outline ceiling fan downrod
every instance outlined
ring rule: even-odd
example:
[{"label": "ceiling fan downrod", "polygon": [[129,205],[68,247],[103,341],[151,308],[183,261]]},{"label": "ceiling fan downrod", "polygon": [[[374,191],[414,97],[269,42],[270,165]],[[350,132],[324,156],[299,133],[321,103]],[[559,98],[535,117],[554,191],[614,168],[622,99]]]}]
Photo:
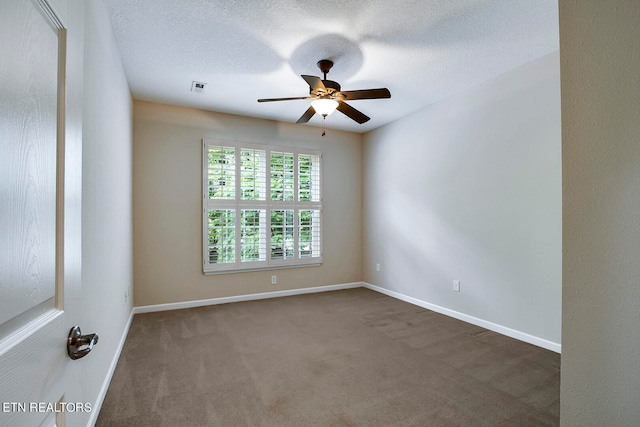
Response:
[{"label": "ceiling fan downrod", "polygon": [[327,59],[323,59],[319,61],[318,60],[317,65],[320,70],[324,75],[324,79],[322,80],[327,80],[327,75],[333,65],[333,61]]}]

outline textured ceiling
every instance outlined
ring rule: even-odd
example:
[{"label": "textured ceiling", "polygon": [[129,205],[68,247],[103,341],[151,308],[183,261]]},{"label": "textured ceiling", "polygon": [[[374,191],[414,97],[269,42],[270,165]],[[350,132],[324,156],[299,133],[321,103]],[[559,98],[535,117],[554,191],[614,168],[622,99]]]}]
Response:
[{"label": "textured ceiling", "polygon": [[[387,87],[391,91],[392,99],[350,101],[351,105],[372,118],[361,126],[338,112],[326,118],[326,127],[361,132],[368,131],[549,53],[559,49],[557,0],[366,0],[362,1],[328,0],[104,0],[110,14],[113,28],[133,97],[139,99],[290,122],[295,122],[308,107],[309,101],[301,100],[257,104],[257,98],[307,96],[309,87],[300,74],[322,75],[315,64],[321,59],[332,59],[335,64],[327,78],[340,82],[343,90]],[[194,80],[208,83],[205,94],[190,92]],[[307,125],[321,125],[321,118],[316,114]]]}]

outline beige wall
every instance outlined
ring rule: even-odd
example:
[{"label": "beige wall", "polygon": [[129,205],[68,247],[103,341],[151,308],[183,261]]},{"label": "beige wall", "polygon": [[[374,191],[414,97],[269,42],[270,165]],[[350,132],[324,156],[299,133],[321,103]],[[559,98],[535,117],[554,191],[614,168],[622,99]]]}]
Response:
[{"label": "beige wall", "polygon": [[[328,130],[325,137],[321,137],[321,130],[315,127],[270,121],[140,101],[134,101],[133,187],[134,245],[134,304],[138,306],[151,305],[354,282],[361,280],[361,135],[342,131]],[[204,276],[202,270],[202,248],[201,141],[203,137],[230,139],[252,143],[302,147],[323,151],[323,215],[324,261],[322,266]],[[277,275],[277,285],[271,285],[271,275]]]},{"label": "beige wall", "polygon": [[559,2],[562,103],[563,197],[563,289],[561,399],[561,426],[638,426],[640,421],[640,70],[640,3],[636,0],[563,0]]}]

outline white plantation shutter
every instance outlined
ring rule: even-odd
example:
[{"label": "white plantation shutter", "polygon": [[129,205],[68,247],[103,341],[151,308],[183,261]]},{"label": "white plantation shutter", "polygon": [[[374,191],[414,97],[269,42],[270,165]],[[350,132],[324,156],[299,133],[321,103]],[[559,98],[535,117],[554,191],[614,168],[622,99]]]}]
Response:
[{"label": "white plantation shutter", "polygon": [[295,180],[294,153],[271,151],[270,156],[270,188],[271,200],[278,201],[293,201],[295,192]]},{"label": "white plantation shutter", "polygon": [[241,209],[240,232],[241,262],[245,263],[252,262],[266,261],[266,210],[264,209]]},{"label": "white plantation shutter", "polygon": [[207,255],[209,263],[222,264],[235,263],[236,257],[235,230],[235,210],[210,209],[206,211],[208,216],[207,225],[207,240],[208,246]]},{"label": "white plantation shutter", "polygon": [[270,223],[271,237],[271,260],[286,260],[293,259],[295,252],[295,226],[294,221],[295,211],[292,209],[286,209],[282,210],[271,210],[271,219]]},{"label": "white plantation shutter", "polygon": [[203,139],[203,241],[204,259],[203,266],[205,274],[229,271],[243,271],[270,268],[311,265],[317,265],[322,262],[321,227],[322,206],[321,189],[321,154],[314,151]]},{"label": "white plantation shutter", "polygon": [[316,209],[309,210],[299,210],[298,235],[298,249],[300,258],[312,258],[320,256],[320,210]]},{"label": "white plantation shutter", "polygon": [[210,146],[207,151],[208,164],[207,173],[209,198],[214,199],[223,199],[232,200],[235,198],[236,168],[235,162],[236,158],[235,153],[235,148],[226,146]]},{"label": "white plantation shutter", "polygon": [[242,200],[266,200],[266,155],[265,150],[260,150],[252,148],[241,148],[240,153],[241,157],[240,164],[240,176],[241,194],[240,196]]},{"label": "white plantation shutter", "polygon": [[298,175],[299,179],[298,190],[299,201],[320,202],[320,155],[303,154],[298,155]]}]

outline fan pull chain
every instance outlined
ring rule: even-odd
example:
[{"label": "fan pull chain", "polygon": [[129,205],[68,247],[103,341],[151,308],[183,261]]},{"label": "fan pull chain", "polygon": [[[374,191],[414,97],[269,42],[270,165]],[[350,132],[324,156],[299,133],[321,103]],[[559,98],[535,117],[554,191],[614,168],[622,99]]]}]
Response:
[{"label": "fan pull chain", "polygon": [[325,129],[324,131],[324,127],[326,116],[327,115],[323,115],[322,124],[322,135],[320,136],[324,137],[326,134]]}]

